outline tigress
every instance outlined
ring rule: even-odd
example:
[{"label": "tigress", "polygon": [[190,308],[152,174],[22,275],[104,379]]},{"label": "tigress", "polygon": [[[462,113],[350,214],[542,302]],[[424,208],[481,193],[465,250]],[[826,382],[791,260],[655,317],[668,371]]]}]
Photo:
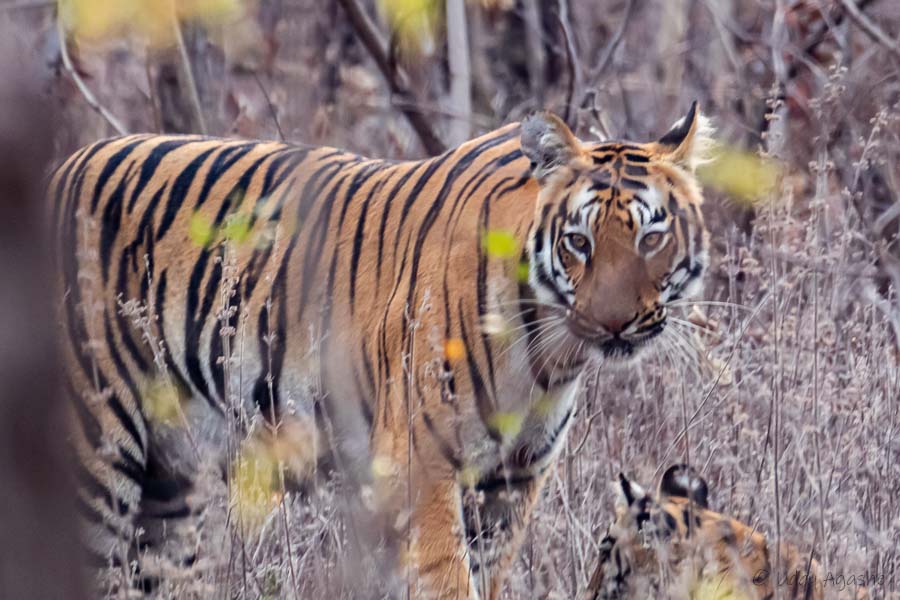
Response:
[{"label": "tigress", "polygon": [[[380,510],[396,516],[406,540],[396,562],[413,595],[425,598],[497,598],[539,491],[574,418],[580,376],[588,364],[626,362],[641,353],[665,328],[669,304],[697,290],[708,262],[708,238],[701,212],[702,192],[693,172],[707,145],[709,127],[694,103],[685,117],[653,143],[580,141],[553,113],[542,112],[479,137],[432,159],[405,162],[371,159],[332,148],[183,136],[135,135],[99,141],[76,152],[55,172],[49,191],[57,237],[68,392],[73,408],[73,442],[80,460],[79,498],[94,559],[106,563],[117,540],[132,540],[139,526],[144,545],[192,511],[186,500],[201,451],[233,452],[232,432],[244,435],[260,418],[270,431],[313,422],[309,446],[370,492]],[[160,420],[149,401],[161,385],[181,398],[174,420]]]},{"label": "tigress", "polygon": [[[580,600],[620,600],[653,598],[739,600],[749,600],[778,598],[816,600],[825,598],[825,576],[817,559],[788,543],[781,542],[777,556],[774,547],[761,532],[732,518],[709,509],[707,482],[692,468],[682,463],[671,467],[664,473],[655,497],[620,473],[618,485],[619,497],[616,507],[616,519],[601,542],[598,563],[588,587]],[[865,588],[836,590],[832,597],[868,599]]]}]

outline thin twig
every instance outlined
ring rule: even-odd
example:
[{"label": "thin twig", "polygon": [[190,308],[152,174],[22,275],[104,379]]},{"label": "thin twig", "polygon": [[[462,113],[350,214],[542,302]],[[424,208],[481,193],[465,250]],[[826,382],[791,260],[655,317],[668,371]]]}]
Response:
[{"label": "thin twig", "polygon": [[841,5],[843,6],[851,20],[867,35],[876,42],[880,44],[896,56],[900,58],[900,45],[886,33],[866,15],[862,12],[857,4],[851,0],[841,0]]},{"label": "thin twig", "polygon": [[157,96],[151,73],[150,57],[147,53],[144,58],[144,69],[147,80],[148,92],[148,99],[151,106],[153,117],[154,128],[157,133],[162,132],[162,117],[160,108],[157,100]]},{"label": "thin twig", "polygon": [[74,67],[68,52],[67,43],[64,27],[61,19],[57,19],[57,29],[59,40],[60,52],[64,68],[75,83],[88,105],[105,119],[119,135],[126,135],[128,132],[124,125],[102,105],[99,102],[91,91],[86,85]]},{"label": "thin twig", "polygon": [[254,72],[253,76],[265,99],[270,113],[277,130],[281,142],[285,142],[286,139],[280,124],[274,104],[273,104],[269,95],[260,78],[256,72]]},{"label": "thin twig", "polygon": [[580,79],[579,64],[569,21],[568,6],[566,0],[559,0],[558,5],[558,11],[556,15],[565,43],[568,71],[569,69],[569,78],[563,117],[564,120],[570,128],[574,126],[572,115],[573,102],[578,89],[580,86]]},{"label": "thin twig", "polygon": [[547,58],[544,43],[544,34],[539,0],[523,0],[517,4],[521,5],[521,16],[523,20],[523,34],[522,43],[524,51],[529,88],[535,105],[543,106],[545,99],[545,69]]},{"label": "thin twig", "polygon": [[623,37],[634,7],[634,0],[628,0],[623,16],[618,29],[614,34],[605,48],[597,65],[591,70],[590,75],[592,80],[598,79],[604,72],[611,62],[613,56]]},{"label": "thin twig", "polygon": [[440,154],[445,151],[446,147],[422,112],[417,108],[418,100],[396,68],[392,65],[384,43],[375,25],[355,0],[338,0],[360,40],[375,62],[387,83],[392,94],[398,96],[407,101],[401,109],[418,136],[427,153],[434,155]]},{"label": "thin twig", "polygon": [[191,63],[184,40],[180,22],[179,21],[173,5],[171,14],[172,20],[172,25],[179,57],[180,73],[179,79],[187,88],[189,98],[194,114],[194,122],[199,128],[200,132],[205,136],[208,132],[203,112],[198,90]]},{"label": "thin twig", "polygon": [[704,4],[711,15],[723,50],[727,59],[731,64],[733,70],[739,81],[744,70],[740,60],[734,42],[726,35],[729,33],[724,23],[724,19],[719,12],[719,8],[714,0],[704,0]]}]

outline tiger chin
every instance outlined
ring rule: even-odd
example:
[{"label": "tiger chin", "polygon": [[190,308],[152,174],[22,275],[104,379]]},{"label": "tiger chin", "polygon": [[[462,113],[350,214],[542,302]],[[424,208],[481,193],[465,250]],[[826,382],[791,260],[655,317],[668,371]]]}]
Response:
[{"label": "tiger chin", "polygon": [[670,466],[662,477],[656,493],[652,494],[637,483],[621,474],[617,483],[616,517],[599,545],[599,558],[588,586],[578,600],[643,600],[647,598],[696,599],[765,600],[777,597],[788,599],[822,600],[827,597],[851,600],[863,600],[870,597],[867,588],[840,585],[826,593],[827,576],[811,553],[803,552],[791,543],[772,544],[762,531],[709,508],[709,485],[693,468],[683,464]]},{"label": "tiger chin", "polygon": [[[227,478],[236,459],[232,433],[272,446],[277,460],[301,477],[331,466],[368,498],[394,547],[391,571],[421,598],[497,598],[545,479],[575,416],[580,375],[591,360],[623,361],[653,345],[666,323],[668,306],[697,288],[707,264],[708,237],[701,214],[702,194],[693,172],[708,147],[710,129],[695,105],[666,134],[651,143],[579,140],[557,116],[545,112],[489,132],[435,158],[404,162],[370,159],[332,148],[187,136],[136,135],[99,141],[76,152],[55,172],[49,192],[56,242],[72,444],[80,460],[78,493],[89,552],[97,564],[124,564],[134,559],[129,548],[151,549],[200,509],[191,503],[200,454],[212,454]],[[494,252],[485,239],[495,231],[508,241],[504,252]]]}]

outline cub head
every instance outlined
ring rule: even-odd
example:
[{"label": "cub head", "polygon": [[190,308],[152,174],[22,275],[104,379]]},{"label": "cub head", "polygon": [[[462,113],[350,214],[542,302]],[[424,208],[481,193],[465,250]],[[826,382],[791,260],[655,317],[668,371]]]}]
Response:
[{"label": "cub head", "polygon": [[655,497],[639,485],[620,473],[618,484],[618,500],[616,506],[616,520],[615,527],[623,534],[636,535],[640,532],[668,539],[674,534],[688,534],[689,523],[684,517],[684,508],[689,502],[695,511],[708,511],[708,484],[693,468],[681,463],[669,467],[662,477]]},{"label": "cub head", "polygon": [[628,359],[665,328],[668,304],[698,292],[708,260],[708,239],[701,213],[702,194],[693,172],[709,148],[711,129],[694,102],[688,114],[659,139],[649,143],[612,142],[588,143],[580,141],[558,117],[549,113],[536,114],[522,123],[521,148],[530,161],[533,175],[540,187],[535,218],[528,240],[529,283],[538,301],[564,312],[570,335],[607,359]]},{"label": "cub head", "polygon": [[711,514],[706,503],[708,492],[706,482],[691,468],[685,465],[676,465],[669,468],[664,475],[655,496],[620,473],[617,488],[616,517],[600,544],[600,557],[585,597],[594,600],[618,600],[669,597],[699,597],[691,594],[682,594],[682,585],[696,579],[691,551],[697,549],[695,544],[685,547],[685,540],[700,542],[696,532],[701,526],[701,515]]}]

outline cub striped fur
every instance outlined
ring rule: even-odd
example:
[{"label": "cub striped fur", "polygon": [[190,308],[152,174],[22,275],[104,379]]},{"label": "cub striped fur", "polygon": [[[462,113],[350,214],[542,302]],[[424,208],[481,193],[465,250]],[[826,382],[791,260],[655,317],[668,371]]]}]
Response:
[{"label": "cub striped fur", "polygon": [[792,544],[783,543],[776,548],[761,531],[708,508],[708,484],[688,465],[674,465],[665,472],[655,497],[621,474],[619,480],[619,498],[616,508],[616,519],[601,542],[598,563],[582,600],[622,600],[651,598],[745,600],[766,600],[775,598],[817,600],[827,598],[868,598],[867,590],[836,587],[826,596],[826,575],[812,554],[802,552]]}]

